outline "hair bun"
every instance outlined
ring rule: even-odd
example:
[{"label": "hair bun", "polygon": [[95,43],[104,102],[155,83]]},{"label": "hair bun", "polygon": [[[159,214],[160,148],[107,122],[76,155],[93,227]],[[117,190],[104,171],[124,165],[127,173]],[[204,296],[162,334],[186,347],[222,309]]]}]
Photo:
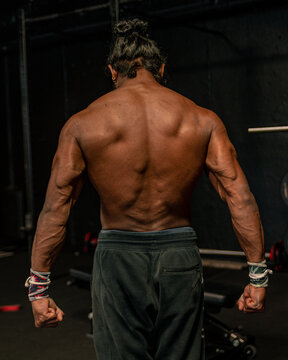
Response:
[{"label": "hair bun", "polygon": [[136,33],[145,37],[149,37],[148,30],[148,23],[142,20],[135,18],[136,19],[128,20],[123,20],[117,23],[114,28],[114,34],[117,36],[121,36],[126,37],[132,34],[132,33]]}]

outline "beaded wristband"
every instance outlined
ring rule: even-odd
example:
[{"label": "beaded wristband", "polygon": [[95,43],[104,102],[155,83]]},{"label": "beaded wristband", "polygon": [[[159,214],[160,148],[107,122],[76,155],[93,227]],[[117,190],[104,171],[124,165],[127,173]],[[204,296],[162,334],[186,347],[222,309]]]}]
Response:
[{"label": "beaded wristband", "polygon": [[30,275],[27,279],[25,283],[25,287],[29,288],[28,295],[29,301],[33,301],[44,298],[48,298],[49,296],[48,292],[48,288],[51,282],[50,278],[49,278],[51,273],[49,272],[38,272],[31,269],[30,270]]}]

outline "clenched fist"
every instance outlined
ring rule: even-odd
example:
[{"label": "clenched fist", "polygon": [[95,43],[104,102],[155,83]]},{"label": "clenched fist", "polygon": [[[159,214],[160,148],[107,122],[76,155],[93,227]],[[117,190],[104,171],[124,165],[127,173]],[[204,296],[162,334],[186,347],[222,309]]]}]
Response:
[{"label": "clenched fist", "polygon": [[62,310],[58,307],[52,298],[45,298],[37,300],[36,300],[32,302],[32,309],[34,317],[35,325],[35,327],[40,328],[53,327],[57,327],[59,322],[63,321],[64,314]]},{"label": "clenched fist", "polygon": [[239,299],[238,298],[237,305],[239,310],[244,312],[247,313],[264,312],[265,305],[266,289],[267,288],[261,287],[256,287],[250,284],[248,284],[245,288],[243,293]]}]

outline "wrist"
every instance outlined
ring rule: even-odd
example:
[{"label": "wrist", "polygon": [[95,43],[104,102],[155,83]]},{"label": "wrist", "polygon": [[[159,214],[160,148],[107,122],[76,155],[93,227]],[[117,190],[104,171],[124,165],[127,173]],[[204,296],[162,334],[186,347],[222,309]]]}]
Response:
[{"label": "wrist", "polygon": [[28,297],[30,302],[37,300],[43,299],[49,297],[48,289],[51,282],[50,277],[51,272],[38,272],[31,269],[30,270],[30,275],[27,279],[25,283],[25,287],[29,288],[28,293]]},{"label": "wrist", "polygon": [[266,287],[268,286],[269,274],[272,274],[272,271],[267,268],[266,260],[264,260],[260,262],[247,262],[248,264],[249,271],[250,285],[257,288],[262,287]]}]

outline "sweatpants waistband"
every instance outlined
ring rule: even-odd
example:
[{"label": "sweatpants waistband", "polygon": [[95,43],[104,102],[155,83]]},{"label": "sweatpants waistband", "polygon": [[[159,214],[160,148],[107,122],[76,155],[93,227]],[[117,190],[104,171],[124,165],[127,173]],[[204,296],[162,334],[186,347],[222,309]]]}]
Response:
[{"label": "sweatpants waistband", "polygon": [[139,232],[116,230],[102,230],[99,234],[97,247],[106,248],[112,248],[116,249],[129,248],[133,250],[156,250],[169,247],[192,247],[196,246],[196,241],[197,237],[196,233],[192,227],[178,227],[180,228],[164,229],[166,230],[143,232]]}]

